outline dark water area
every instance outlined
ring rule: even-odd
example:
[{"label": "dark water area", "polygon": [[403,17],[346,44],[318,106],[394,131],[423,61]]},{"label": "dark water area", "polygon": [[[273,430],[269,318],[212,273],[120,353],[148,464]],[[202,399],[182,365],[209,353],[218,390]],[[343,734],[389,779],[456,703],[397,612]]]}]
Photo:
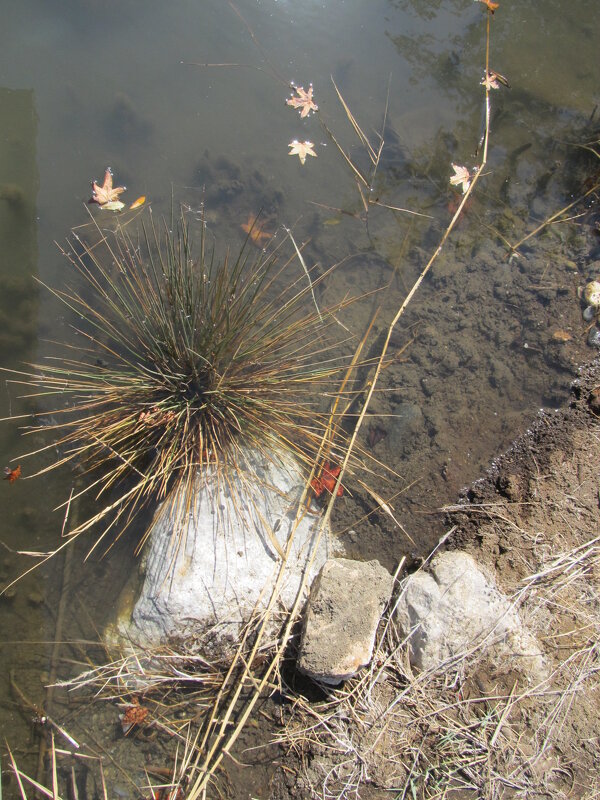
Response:
[{"label": "dark water area", "polygon": [[[350,309],[344,322],[357,342],[380,307],[368,346],[377,354],[389,324],[450,223],[459,195],[449,184],[452,163],[474,167],[483,120],[486,8],[469,0],[340,0],[333,2],[254,0],[163,3],[22,0],[0,5],[0,367],[15,369],[53,353],[52,341],[71,341],[73,320],[38,282],[61,289],[72,276],[59,247],[71,229],[89,225],[89,212],[106,230],[116,225],[116,216],[88,204],[91,178],[101,180],[109,164],[128,204],[144,194],[156,219],[181,203],[193,218],[204,206],[209,230],[221,252],[236,252],[245,240],[242,224],[262,210],[278,245],[291,227],[309,265],[339,265],[318,295],[320,304],[334,302],[346,293],[369,295]],[[576,145],[598,137],[593,115],[599,99],[595,6],[586,0],[501,4],[491,21],[490,65],[508,78],[511,88],[492,92],[491,138],[487,167],[464,214],[392,337],[390,354],[359,443],[386,467],[368,483],[389,502],[412,541],[384,514],[374,512],[373,499],[355,482],[339,504],[333,524],[351,556],[378,559],[388,568],[428,553],[444,530],[440,507],[448,502],[524,429],[540,407],[555,408],[565,401],[578,364],[593,357],[576,290],[600,272],[600,255],[593,207],[568,224],[551,225],[510,257],[510,246],[584,191],[600,165],[596,156]],[[11,688],[11,677],[36,702],[43,702],[62,588],[63,556],[28,575],[0,600],[0,730],[27,768],[37,757],[31,722]],[[0,482],[0,572],[4,586],[33,564],[17,551],[45,552],[57,546],[75,476],[66,470],[30,477],[52,460],[52,452],[21,458],[47,444],[42,436],[21,437],[27,418],[0,425],[1,466],[22,463],[23,479]],[[84,561],[85,544],[74,552],[63,638],[94,641],[112,613],[119,589],[135,564],[127,541],[116,552]],[[369,162],[338,99],[332,77],[362,129],[376,148],[385,117],[384,142],[366,222],[357,180],[327,132],[331,131],[359,170],[369,170]],[[1,381],[0,417],[18,417],[36,407],[19,386]],[[319,111],[303,119],[285,104],[292,82],[305,88],[312,82]],[[289,157],[289,141],[312,141],[318,158]],[[72,647],[61,655],[59,676],[71,673],[82,652]],[[107,726],[109,752],[117,734]]]}]

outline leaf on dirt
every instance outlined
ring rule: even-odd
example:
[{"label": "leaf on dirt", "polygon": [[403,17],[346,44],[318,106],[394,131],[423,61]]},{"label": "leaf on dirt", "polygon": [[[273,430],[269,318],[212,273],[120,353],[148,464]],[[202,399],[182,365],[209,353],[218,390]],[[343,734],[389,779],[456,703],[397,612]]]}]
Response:
[{"label": "leaf on dirt", "polygon": [[556,329],[552,335],[552,339],[559,342],[566,342],[572,340],[572,335],[568,331],[560,329]]},{"label": "leaf on dirt", "polygon": [[116,212],[121,211],[126,205],[122,202],[117,200],[115,201],[111,201],[100,206],[103,211],[104,210]]},{"label": "leaf on dirt", "polygon": [[149,710],[138,703],[140,702],[134,702],[134,704],[128,706],[121,719],[122,728],[124,735],[127,735],[132,728],[136,725],[142,725],[148,716]]},{"label": "leaf on dirt", "polygon": [[450,177],[450,184],[454,186],[462,185],[462,189],[463,195],[468,190],[471,180],[471,176],[469,171],[466,167],[452,163],[452,167],[454,170],[454,175]]},{"label": "leaf on dirt", "polygon": [[[107,207],[109,203],[116,203],[120,194],[125,191],[125,187],[113,187],[113,176],[111,168],[108,166],[105,172],[103,184],[100,186],[96,181],[92,181],[92,196],[88,203],[96,203],[103,207]],[[111,208],[107,210],[121,210],[117,208]],[[125,206],[121,203],[121,208]]]},{"label": "leaf on dirt", "polygon": [[306,141],[302,143],[297,140],[294,140],[288,144],[288,147],[292,148],[288,155],[298,155],[300,160],[301,164],[305,163],[307,154],[317,158],[317,154],[313,151],[314,145],[312,142]]},{"label": "leaf on dirt", "polygon": [[296,93],[296,96],[292,95],[289,99],[286,100],[286,104],[294,108],[300,109],[300,116],[303,118],[307,116],[311,111],[318,111],[318,106],[314,103],[313,96],[313,88],[311,83],[307,91],[302,87],[297,87],[292,84],[292,87]]}]

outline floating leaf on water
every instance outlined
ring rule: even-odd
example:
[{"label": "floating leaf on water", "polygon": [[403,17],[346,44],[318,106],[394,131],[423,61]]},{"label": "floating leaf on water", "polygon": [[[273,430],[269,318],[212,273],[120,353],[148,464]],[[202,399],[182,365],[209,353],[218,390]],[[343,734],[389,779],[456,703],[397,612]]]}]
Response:
[{"label": "floating leaf on water", "polygon": [[111,168],[107,167],[105,172],[103,184],[100,186],[94,179],[92,182],[92,198],[87,202],[99,204],[102,207],[106,207],[111,203],[118,200],[119,195],[124,192],[126,187],[117,187],[113,188],[113,174]]},{"label": "floating leaf on water", "polygon": [[484,76],[480,83],[488,90],[495,89],[499,89],[501,85],[507,88],[511,88],[507,79],[502,75],[492,70],[488,70]]},{"label": "floating leaf on water", "polygon": [[318,110],[318,106],[313,102],[313,88],[311,83],[307,91],[302,87],[297,87],[292,84],[292,87],[296,93],[296,96],[292,95],[286,102],[286,104],[294,108],[300,109],[300,115],[302,119],[307,116],[311,110],[314,111]]},{"label": "floating leaf on water", "polygon": [[493,0],[475,0],[475,2],[482,2],[493,15],[495,11],[499,7],[499,3],[497,2],[493,2]]},{"label": "floating leaf on water", "polygon": [[116,212],[120,211],[126,206],[123,202],[116,200],[112,201],[102,204],[101,209]]},{"label": "floating leaf on water", "polygon": [[8,466],[4,467],[4,479],[9,481],[10,484],[14,483],[21,475],[21,466],[17,465],[14,469]]},{"label": "floating leaf on water", "polygon": [[288,155],[298,155],[300,160],[301,164],[305,163],[307,154],[316,158],[317,154],[313,151],[314,145],[312,142],[306,141],[302,143],[297,140],[294,140],[289,143],[288,147],[292,148]]},{"label": "floating leaf on water", "polygon": [[452,167],[455,174],[450,177],[450,184],[457,186],[462,185],[462,189],[463,195],[468,190],[471,180],[471,176],[469,171],[466,167],[452,163]]},{"label": "floating leaf on water", "polygon": [[143,206],[146,200],[146,196],[140,196],[130,205],[129,210],[133,210],[142,206]]}]

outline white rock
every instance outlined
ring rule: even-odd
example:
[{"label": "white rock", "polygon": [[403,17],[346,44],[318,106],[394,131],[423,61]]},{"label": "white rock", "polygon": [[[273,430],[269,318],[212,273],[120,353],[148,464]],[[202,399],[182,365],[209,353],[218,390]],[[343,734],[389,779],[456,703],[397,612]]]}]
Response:
[{"label": "white rock", "polygon": [[[281,554],[287,548],[304,482],[297,464],[286,453],[270,460],[255,452],[246,452],[244,470],[226,480],[211,480],[208,485],[197,484],[196,504],[183,526],[179,547],[174,534],[173,510],[180,497],[161,508],[149,534],[144,582],[130,619],[120,619],[115,627],[120,635],[145,646],[172,638],[188,637],[214,627],[216,640],[225,641],[236,638],[243,623],[249,619],[257,603],[266,608],[281,562]],[[279,601],[288,609],[294,602],[315,543],[319,517],[303,509],[301,521],[295,528]],[[328,534],[326,529],[322,534],[310,572],[308,586],[327,558]],[[114,640],[114,630],[107,637]]]},{"label": "white rock", "polygon": [[333,558],[326,562],[312,587],[305,615],[302,635],[297,664],[298,670],[318,680],[335,685],[350,677],[371,661],[377,628],[382,613],[391,596],[393,581],[392,577],[377,561],[363,562],[341,558]]},{"label": "white rock", "polygon": [[471,555],[460,551],[442,552],[431,561],[430,572],[419,571],[407,578],[402,587],[396,611],[397,619],[405,635],[409,636],[410,660],[413,665],[424,670],[435,669],[478,646],[495,648],[497,653],[512,658],[517,666],[537,675],[544,674],[543,658],[538,644],[533,636],[523,628],[518,613],[509,601],[484,574]]}]

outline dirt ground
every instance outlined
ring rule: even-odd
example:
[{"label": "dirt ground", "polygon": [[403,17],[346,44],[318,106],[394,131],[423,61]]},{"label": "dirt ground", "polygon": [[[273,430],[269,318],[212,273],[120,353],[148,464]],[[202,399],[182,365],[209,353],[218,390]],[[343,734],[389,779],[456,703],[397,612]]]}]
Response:
[{"label": "dirt ground", "polygon": [[[449,513],[447,523],[458,527],[448,545],[468,550],[482,563],[494,569],[499,587],[512,596],[525,591],[521,614],[537,635],[549,667],[549,690],[558,693],[561,707],[556,709],[556,719],[543,742],[548,745],[537,761],[550,796],[597,797],[600,772],[600,703],[598,675],[600,668],[598,632],[600,628],[600,484],[598,469],[600,459],[600,364],[598,360],[581,370],[568,407],[554,413],[542,413],[531,428],[501,457],[493,462],[485,476],[465,490],[460,507]],[[535,725],[543,723],[534,703],[524,721],[526,734],[536,739]],[[486,684],[486,676],[478,676],[481,683]]]},{"label": "dirt ground", "polygon": [[567,406],[553,412],[541,412],[531,426],[504,454],[492,462],[485,475],[463,491],[456,504],[446,507],[446,529],[453,531],[442,547],[465,549],[496,576],[496,584],[514,601],[525,625],[537,636],[546,665],[544,675],[527,675],[487,651],[471,652],[442,674],[419,675],[411,670],[392,618],[386,621],[371,670],[317,704],[297,701],[281,737],[286,754],[286,769],[272,781],[271,800],[287,797],[428,798],[600,798],[600,480],[600,358],[580,370]]}]

